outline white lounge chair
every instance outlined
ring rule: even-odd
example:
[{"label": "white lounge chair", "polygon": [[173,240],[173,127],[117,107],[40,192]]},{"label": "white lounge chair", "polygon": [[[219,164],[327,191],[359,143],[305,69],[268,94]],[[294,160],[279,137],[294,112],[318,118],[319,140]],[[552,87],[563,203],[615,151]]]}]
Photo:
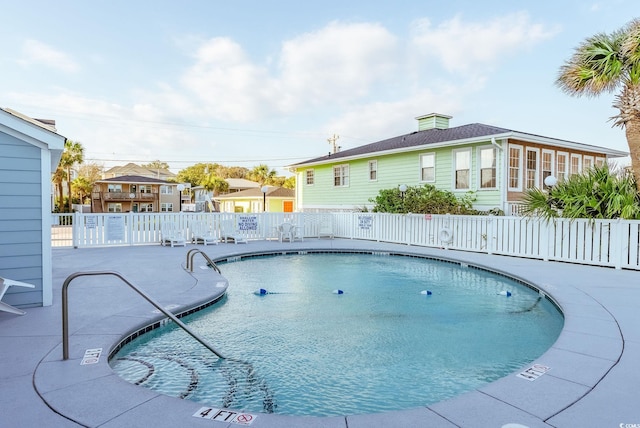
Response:
[{"label": "white lounge chair", "polygon": [[228,243],[231,239],[235,244],[242,243],[247,243],[247,240],[242,234],[235,226],[233,220],[226,220],[221,222],[220,227],[220,238],[223,242]]},{"label": "white lounge chair", "polygon": [[318,228],[318,238],[327,237],[331,239],[334,239],[334,234],[332,221],[330,217],[323,217],[320,221]]},{"label": "white lounge chair", "polygon": [[19,315],[23,315],[27,312],[21,310],[1,301],[9,287],[13,286],[17,286],[29,288],[35,288],[35,285],[23,282],[17,281],[12,280],[0,277],[0,311],[8,312]]},{"label": "white lounge chair", "polygon": [[165,245],[169,244],[171,247],[178,246],[186,246],[186,240],[183,231],[178,229],[177,225],[174,222],[166,221],[161,224],[161,245]]},{"label": "white lounge chair", "polygon": [[209,244],[217,245],[219,241],[211,229],[203,222],[196,221],[190,224],[191,240],[193,244],[203,243],[205,246]]}]

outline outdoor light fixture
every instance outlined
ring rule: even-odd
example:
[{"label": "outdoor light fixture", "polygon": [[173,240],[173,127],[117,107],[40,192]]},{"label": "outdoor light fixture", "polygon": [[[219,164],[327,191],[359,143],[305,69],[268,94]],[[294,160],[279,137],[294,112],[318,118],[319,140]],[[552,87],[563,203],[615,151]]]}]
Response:
[{"label": "outdoor light fixture", "polygon": [[405,194],[405,193],[407,190],[407,185],[403,184],[399,186],[399,190],[401,193],[401,197],[404,198]]},{"label": "outdoor light fixture", "polygon": [[549,175],[544,179],[544,183],[547,187],[551,187],[555,186],[558,182],[558,180],[555,176],[551,175]]},{"label": "outdoor light fixture", "polygon": [[268,190],[268,186],[265,185],[261,187],[261,191],[263,194],[263,212],[267,211],[266,210],[266,194]]},{"label": "outdoor light fixture", "polygon": [[177,185],[177,189],[179,192],[179,210],[181,213],[182,209],[182,192],[185,188],[185,185],[183,184],[179,184]]}]

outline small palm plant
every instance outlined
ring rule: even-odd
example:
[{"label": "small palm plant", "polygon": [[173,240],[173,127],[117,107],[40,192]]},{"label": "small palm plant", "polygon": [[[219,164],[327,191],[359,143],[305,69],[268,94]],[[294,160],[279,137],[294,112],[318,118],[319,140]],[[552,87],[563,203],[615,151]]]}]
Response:
[{"label": "small palm plant", "polygon": [[625,172],[615,173],[607,165],[599,167],[593,167],[581,174],[573,176],[546,190],[537,188],[527,190],[523,199],[523,215],[541,217],[547,220],[558,217],[574,219],[578,218],[601,219],[640,219],[640,194],[637,190],[635,180],[631,174]]}]

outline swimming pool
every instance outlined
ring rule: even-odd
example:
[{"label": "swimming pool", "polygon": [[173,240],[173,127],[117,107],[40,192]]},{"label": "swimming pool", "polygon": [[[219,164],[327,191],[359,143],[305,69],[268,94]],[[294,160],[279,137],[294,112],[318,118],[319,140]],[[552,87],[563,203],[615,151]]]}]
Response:
[{"label": "swimming pool", "polygon": [[[244,258],[241,262],[221,264],[221,270],[230,283],[227,296],[211,308],[183,319],[225,354],[242,361],[217,360],[181,331],[168,327],[148,334],[126,346],[111,360],[112,367],[124,378],[167,394],[222,407],[231,407],[247,411],[302,415],[325,416],[378,412],[424,406],[473,389],[513,372],[545,352],[556,339],[563,325],[563,318],[555,306],[536,291],[503,276],[456,264],[422,258],[364,254],[291,254],[277,257]],[[262,287],[268,294],[255,294]]]}]

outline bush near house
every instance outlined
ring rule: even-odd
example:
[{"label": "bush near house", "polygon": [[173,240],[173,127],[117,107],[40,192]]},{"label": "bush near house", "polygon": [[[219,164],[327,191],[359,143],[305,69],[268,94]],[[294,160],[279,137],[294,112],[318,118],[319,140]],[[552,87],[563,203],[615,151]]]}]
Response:
[{"label": "bush near house", "polygon": [[464,215],[476,215],[480,213],[472,208],[472,203],[474,199],[472,192],[467,193],[464,197],[458,198],[452,192],[438,189],[434,186],[426,183],[424,186],[408,186],[404,194],[397,188],[379,190],[379,195],[369,201],[375,203],[372,212],[401,213],[459,214]]}]

